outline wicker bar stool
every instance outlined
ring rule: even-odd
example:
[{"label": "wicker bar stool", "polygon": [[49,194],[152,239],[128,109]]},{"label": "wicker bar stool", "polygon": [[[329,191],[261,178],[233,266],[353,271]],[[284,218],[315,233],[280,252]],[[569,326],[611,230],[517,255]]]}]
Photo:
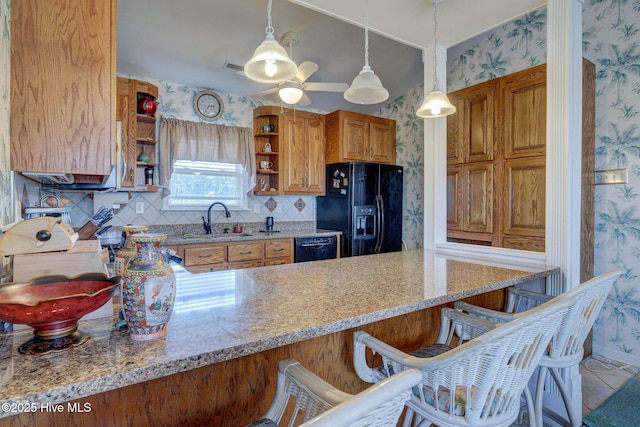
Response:
[{"label": "wicker bar stool", "polygon": [[[421,384],[413,389],[411,399],[406,403],[407,409],[403,425],[427,426],[432,423],[442,427],[474,426],[491,427],[507,427],[517,419],[520,409],[520,398],[541,357],[574,301],[570,298],[556,299],[547,304],[528,311],[511,322],[497,325],[484,320],[488,331],[474,338],[473,331],[479,331],[483,328],[465,331],[457,328],[462,338],[467,333],[471,339],[455,348],[429,358],[420,357],[402,352],[362,331],[354,333],[354,365],[359,377],[365,381],[376,383],[406,369],[419,369],[422,374]],[[442,326],[440,339],[446,337],[445,329],[455,330],[465,317],[471,322],[482,320],[460,313],[454,325]],[[367,364],[367,347],[382,357],[382,366],[371,367]]]},{"label": "wicker bar stool", "polygon": [[[316,376],[293,359],[286,359],[279,362],[276,394],[270,407],[263,418],[245,427],[303,426],[308,427],[380,427],[395,426],[405,406],[405,402],[410,398],[411,388],[420,382],[421,376],[417,370],[409,370],[393,376],[356,395],[345,393]],[[293,407],[291,418],[287,420],[283,418],[289,405]]]},{"label": "wicker bar stool", "polygon": [[[571,307],[567,317],[560,327],[558,333],[552,341],[550,349],[540,358],[534,403],[527,402],[528,411],[531,425],[543,426],[543,394],[547,373],[550,373],[559,390],[572,427],[582,427],[582,417],[575,409],[570,392],[562,377],[561,369],[576,366],[583,359],[583,344],[614,284],[624,272],[620,268],[597,276],[556,297],[515,288],[511,288],[507,302],[507,313],[493,311],[462,302],[454,304],[457,310],[494,322],[508,322],[526,314],[531,307],[563,298],[573,298],[577,302]],[[549,411],[545,411],[550,418],[560,422],[565,421],[559,414]],[[531,423],[531,415],[534,411],[536,424]]]}]

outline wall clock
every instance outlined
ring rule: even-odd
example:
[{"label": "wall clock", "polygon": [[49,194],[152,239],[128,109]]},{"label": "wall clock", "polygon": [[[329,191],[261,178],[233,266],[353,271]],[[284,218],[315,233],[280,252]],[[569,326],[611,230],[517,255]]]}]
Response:
[{"label": "wall clock", "polygon": [[207,121],[214,121],[221,117],[223,113],[223,104],[222,100],[218,94],[211,90],[203,90],[195,94],[193,101],[194,110],[199,117]]}]

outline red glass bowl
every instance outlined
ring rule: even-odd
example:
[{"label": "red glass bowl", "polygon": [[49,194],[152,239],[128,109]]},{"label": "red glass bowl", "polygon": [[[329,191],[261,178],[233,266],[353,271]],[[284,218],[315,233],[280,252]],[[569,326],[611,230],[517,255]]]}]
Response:
[{"label": "red glass bowl", "polygon": [[40,277],[28,283],[10,283],[0,286],[0,320],[16,324],[26,324],[34,329],[34,338],[19,347],[19,351],[26,354],[36,354],[62,350],[85,342],[91,337],[77,330],[77,322],[83,316],[98,309],[112,297],[120,282],[120,276],[110,278],[101,273],[89,273],[73,277],[58,275]]}]

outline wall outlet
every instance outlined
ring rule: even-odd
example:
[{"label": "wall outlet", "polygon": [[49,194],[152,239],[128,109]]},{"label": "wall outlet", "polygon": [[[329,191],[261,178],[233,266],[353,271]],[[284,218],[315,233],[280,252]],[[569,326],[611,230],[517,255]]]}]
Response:
[{"label": "wall outlet", "polygon": [[253,206],[253,212],[256,213],[260,213],[260,202],[256,201],[254,201]]},{"label": "wall outlet", "polygon": [[144,202],[136,202],[135,207],[137,215],[138,214],[143,214],[145,209],[144,204]]},{"label": "wall outlet", "polygon": [[595,185],[608,184],[624,184],[628,183],[628,169],[619,169],[605,170],[595,171]]}]

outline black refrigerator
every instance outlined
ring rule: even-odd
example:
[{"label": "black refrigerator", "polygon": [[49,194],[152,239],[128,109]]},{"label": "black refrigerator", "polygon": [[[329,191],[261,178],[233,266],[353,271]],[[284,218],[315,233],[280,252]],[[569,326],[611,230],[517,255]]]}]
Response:
[{"label": "black refrigerator", "polygon": [[402,240],[402,209],[403,187],[403,170],[402,166],[371,163],[330,163],[326,168],[326,196],[316,197],[317,208],[316,212],[317,228],[341,231],[341,257],[355,256],[396,251],[401,250]]}]

